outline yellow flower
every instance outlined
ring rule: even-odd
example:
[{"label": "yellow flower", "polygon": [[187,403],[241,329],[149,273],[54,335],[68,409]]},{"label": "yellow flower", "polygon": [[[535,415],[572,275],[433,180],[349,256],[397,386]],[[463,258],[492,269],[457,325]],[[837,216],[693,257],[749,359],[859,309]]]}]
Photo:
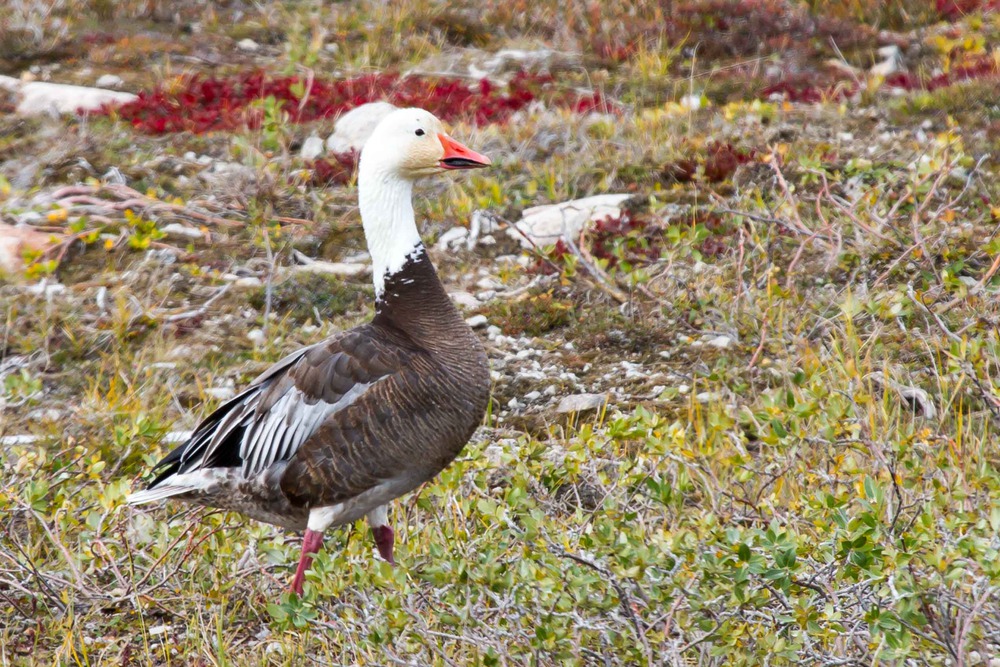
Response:
[{"label": "yellow flower", "polygon": [[56,223],[65,221],[68,217],[68,209],[58,209],[48,213],[47,217],[48,221]]}]

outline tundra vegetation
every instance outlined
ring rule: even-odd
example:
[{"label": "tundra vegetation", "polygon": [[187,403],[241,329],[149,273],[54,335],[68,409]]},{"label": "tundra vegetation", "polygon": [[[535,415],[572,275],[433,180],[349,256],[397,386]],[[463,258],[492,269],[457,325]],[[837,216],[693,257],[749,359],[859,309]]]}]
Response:
[{"label": "tundra vegetation", "polygon": [[[62,118],[18,115],[15,96],[0,97],[0,238],[13,249],[0,289],[0,665],[1000,665],[1000,300],[1000,4],[993,0],[643,0],[630,3],[536,0],[208,2],[204,0],[13,0],[0,6],[0,74],[84,86],[113,74],[137,101]],[[343,111],[378,99],[428,108],[448,120],[454,136],[494,158],[494,169],[418,188],[417,213],[436,264],[470,317],[482,314],[495,383],[488,417],[459,460],[434,482],[394,504],[398,568],[378,560],[364,524],[332,533],[298,599],[283,588],[297,557],[297,537],[237,516],[175,505],[134,510],[122,501],[182,432],[283,354],[372,316],[372,294],[357,211],[353,153],[301,151],[311,137],[326,138]],[[512,228],[526,208],[605,193],[633,195],[618,213],[592,221],[569,239],[525,248]],[[561,412],[563,398],[598,393],[596,411]]]}]

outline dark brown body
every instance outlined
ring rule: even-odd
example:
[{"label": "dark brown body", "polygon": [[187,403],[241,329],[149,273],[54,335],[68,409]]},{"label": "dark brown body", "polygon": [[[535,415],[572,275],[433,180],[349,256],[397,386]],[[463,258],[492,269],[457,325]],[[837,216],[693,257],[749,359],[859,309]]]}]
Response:
[{"label": "dark brown body", "polygon": [[[458,455],[483,419],[489,397],[490,378],[485,350],[448,298],[424,249],[418,249],[399,272],[386,278],[384,293],[373,321],[290,355],[263,374],[250,387],[205,419],[189,440],[157,464],[162,471],[146,493],[239,512],[259,520],[293,529],[304,529],[311,509],[330,507],[335,517],[332,526],[350,522],[433,478]],[[177,480],[203,482],[203,487],[170,493]],[[302,438],[303,425],[308,426],[315,421],[309,436]]]}]

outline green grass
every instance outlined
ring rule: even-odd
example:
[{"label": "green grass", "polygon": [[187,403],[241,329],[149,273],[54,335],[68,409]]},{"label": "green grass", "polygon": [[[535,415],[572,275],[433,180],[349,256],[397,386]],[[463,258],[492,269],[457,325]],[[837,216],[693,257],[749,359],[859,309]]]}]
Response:
[{"label": "green grass", "polygon": [[[395,503],[391,517],[399,539],[396,569],[379,560],[365,524],[332,531],[299,600],[285,591],[298,557],[299,537],[233,515],[169,505],[136,510],[122,501],[170,446],[164,434],[193,428],[218,402],[219,388],[239,388],[282,355],[365,319],[372,295],[367,283],[292,271],[291,249],[334,261],[361,248],[355,186],[306,188],[291,142],[330,124],[227,135],[148,137],[112,120],[0,120],[0,216],[53,212],[41,195],[112,165],[159,198],[236,222],[227,228],[173,211],[83,220],[106,236],[73,245],[47,280],[66,284],[62,292],[33,291],[44,270],[0,282],[0,436],[28,436],[0,450],[0,665],[39,665],[977,665],[1000,659],[1000,398],[997,287],[1000,217],[996,122],[986,81],[898,97],[879,88],[843,104],[790,105],[753,99],[760,73],[742,56],[701,60],[648,32],[665,10],[660,2],[596,15],[583,5],[493,3],[481,11],[492,31],[479,33],[464,4],[412,2],[383,11],[377,3],[265,3],[234,24],[226,10],[177,2],[179,15],[202,26],[195,38],[237,61],[231,42],[249,36],[268,47],[274,70],[403,68],[459,46],[492,50],[542,44],[579,54],[579,67],[558,76],[634,103],[610,119],[539,109],[503,127],[453,127],[452,133],[498,158],[490,172],[419,186],[416,204],[425,237],[432,238],[481,209],[513,221],[529,206],[604,192],[649,194],[644,213],[662,232],[660,256],[614,268],[570,255],[544,280],[499,256],[526,255],[502,228],[474,252],[431,252],[449,289],[478,293],[484,275],[519,293],[487,299],[479,309],[507,338],[486,341],[496,374],[492,412],[459,459],[432,483]],[[0,10],[39,28],[36,50],[48,53],[112,16],[149,27],[150,36],[97,49],[95,73],[149,56],[148,45],[175,37],[144,3],[66,3],[53,12]],[[758,152],[724,181],[660,179],[660,167],[687,157],[701,165],[712,141]],[[541,400],[512,413],[507,401],[552,386],[557,393],[612,392],[611,405],[600,414],[566,417]],[[876,10],[842,2],[810,10],[897,28],[934,23],[916,4]],[[183,155],[189,150],[250,168],[248,181],[212,180]],[[995,12],[955,24],[986,51],[1000,44]],[[138,86],[202,66],[154,58],[152,66],[127,73]],[[618,63],[598,50],[638,32],[643,48]],[[946,53],[914,49],[914,72],[944,66]],[[675,102],[693,86],[715,104],[693,113]],[[172,221],[204,228],[198,240],[158,235]],[[89,61],[79,54],[49,75],[74,81]],[[827,57],[827,44],[781,56],[813,64]],[[228,274],[254,275],[261,283],[227,289]],[[81,224],[54,214],[47,226]],[[845,57],[866,67],[860,46]],[[317,34],[340,49],[316,48]]]}]

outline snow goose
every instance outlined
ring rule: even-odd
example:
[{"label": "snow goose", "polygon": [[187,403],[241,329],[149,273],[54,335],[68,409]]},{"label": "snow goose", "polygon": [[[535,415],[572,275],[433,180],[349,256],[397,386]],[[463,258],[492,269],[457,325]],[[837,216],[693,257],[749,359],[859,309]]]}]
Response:
[{"label": "snow goose", "polygon": [[452,305],[418,235],[411,198],[414,180],[445,171],[489,166],[490,160],[447,136],[438,118],[421,109],[400,109],[383,118],[361,152],[358,181],[360,212],[372,263],[377,307],[373,321],[289,354],[252,382],[250,386],[210,414],[185,442],[162,459],[153,470],[159,473],[146,490],[130,495],[128,502],[138,504],[169,498],[243,513],[253,519],[304,532],[301,556],[291,589],[301,595],[305,573],[321,546],[325,530],[367,517],[381,556],[393,564],[393,531],[387,520],[388,503],[434,477],[459,454],[483,418],[488,400],[490,379],[484,347]]}]

